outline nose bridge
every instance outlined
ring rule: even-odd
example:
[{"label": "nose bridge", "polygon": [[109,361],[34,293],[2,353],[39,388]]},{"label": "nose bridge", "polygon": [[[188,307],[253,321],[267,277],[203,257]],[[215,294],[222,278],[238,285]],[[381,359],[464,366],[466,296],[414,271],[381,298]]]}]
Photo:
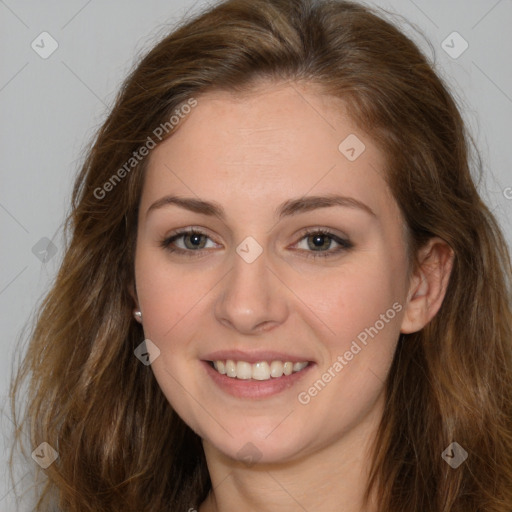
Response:
[{"label": "nose bridge", "polygon": [[270,269],[267,254],[260,245],[256,246],[254,241],[245,239],[237,248],[233,258],[233,267],[224,280],[223,288],[215,307],[215,313],[218,320],[222,323],[241,332],[250,333],[282,323],[285,319],[287,314],[286,298],[282,287]]}]

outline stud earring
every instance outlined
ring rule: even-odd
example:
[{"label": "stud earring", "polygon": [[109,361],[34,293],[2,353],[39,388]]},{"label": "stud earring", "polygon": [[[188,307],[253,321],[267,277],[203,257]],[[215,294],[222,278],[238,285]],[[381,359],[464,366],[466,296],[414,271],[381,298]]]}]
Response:
[{"label": "stud earring", "polygon": [[133,315],[136,321],[138,321],[140,324],[142,321],[142,312],[139,310],[134,310],[133,313]]}]

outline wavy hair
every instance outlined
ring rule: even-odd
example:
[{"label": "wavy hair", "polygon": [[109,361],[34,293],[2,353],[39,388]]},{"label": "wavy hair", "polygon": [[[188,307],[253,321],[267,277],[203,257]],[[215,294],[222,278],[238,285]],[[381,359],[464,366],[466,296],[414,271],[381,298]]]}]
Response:
[{"label": "wavy hair", "polygon": [[[227,0],[182,23],[145,55],[126,79],[106,120],[94,140],[75,183],[70,213],[66,223],[66,253],[52,288],[40,306],[25,355],[11,388],[13,412],[19,403],[25,404],[24,414],[16,416],[18,442],[24,425],[29,427],[32,448],[45,440],[59,452],[59,458],[43,473],[36,511],[49,511],[53,505],[63,512],[182,511],[201,504],[211,486],[200,438],[176,415],[161,391],[149,366],[142,365],[132,353],[144,338],[142,328],[132,317],[133,301],[128,288],[133,284],[137,215],[147,158],[130,161],[179,107],[213,89],[237,92],[250,90],[257,80],[313,83],[345,103],[353,120],[374,139],[387,157],[386,178],[406,221],[413,266],[416,252],[432,236],[442,237],[454,251],[454,263],[442,309],[422,331],[400,337],[386,384],[386,408],[377,434],[366,498],[375,490],[380,512],[510,512],[512,508],[512,358],[511,265],[507,245],[495,219],[480,198],[473,170],[481,173],[480,159],[472,157],[472,144],[456,102],[423,53],[403,32],[371,9],[352,2],[329,0]],[[470,454],[462,466],[452,469],[440,455],[455,440]],[[28,396],[19,392],[27,382]]]}]

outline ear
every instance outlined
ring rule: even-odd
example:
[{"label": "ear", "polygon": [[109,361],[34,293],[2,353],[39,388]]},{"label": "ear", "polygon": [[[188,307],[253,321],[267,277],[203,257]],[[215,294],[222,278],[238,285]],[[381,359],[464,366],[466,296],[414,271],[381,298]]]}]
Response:
[{"label": "ear", "polygon": [[418,268],[411,277],[406,307],[401,326],[401,332],[406,334],[420,331],[435,316],[440,308],[446,292],[453,264],[454,254],[450,246],[442,238],[434,237],[418,252]]}]

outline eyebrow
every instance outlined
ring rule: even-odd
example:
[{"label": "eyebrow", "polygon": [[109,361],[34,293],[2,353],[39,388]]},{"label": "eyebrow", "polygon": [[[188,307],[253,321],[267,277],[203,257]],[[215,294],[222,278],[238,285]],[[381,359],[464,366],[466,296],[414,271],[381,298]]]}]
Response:
[{"label": "eyebrow", "polygon": [[[375,212],[366,204],[354,198],[340,195],[327,195],[325,196],[307,196],[288,200],[280,205],[274,214],[280,219],[297,214],[308,212],[320,208],[324,208],[336,206],[340,206],[359,209],[376,218]],[[150,206],[146,213],[146,217],[152,211],[171,205],[175,205],[196,213],[211,216],[216,216],[224,222],[226,217],[224,210],[220,204],[214,201],[207,201],[195,198],[183,197],[172,195],[168,195],[159,199]]]}]

